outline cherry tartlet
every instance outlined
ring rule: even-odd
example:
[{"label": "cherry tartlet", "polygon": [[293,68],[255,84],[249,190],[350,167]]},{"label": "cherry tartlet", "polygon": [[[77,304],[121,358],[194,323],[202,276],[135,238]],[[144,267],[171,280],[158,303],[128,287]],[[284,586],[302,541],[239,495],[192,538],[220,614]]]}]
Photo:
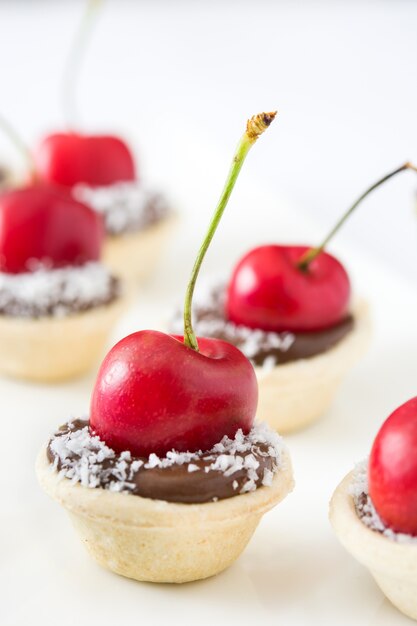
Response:
[{"label": "cherry tartlet", "polygon": [[263,113],[251,119],[238,147],[225,188],[192,272],[184,307],[184,336],[174,336],[150,330],[136,332],[117,343],[103,361],[92,395],[89,421],[76,420],[68,423],[55,433],[39,456],[37,466],[38,478],[44,490],[66,508],[90,553],[102,565],[122,575],[142,581],[182,583],[215,575],[230,565],[245,547],[263,514],[284,498],[293,488],[291,462],[280,436],[265,424],[255,422],[258,392],[255,372],[247,358],[231,344],[215,339],[196,338],[191,321],[191,303],[195,282],[206,251],[216,229],[246,154],[276,115]]},{"label": "cherry tartlet", "polygon": [[[210,284],[196,295],[194,307],[195,326],[199,335],[228,341],[240,349],[251,361],[255,368],[259,386],[258,416],[280,432],[287,433],[301,428],[318,419],[329,407],[343,378],[366,348],[370,332],[367,305],[363,302],[350,303],[350,287],[347,275],[340,262],[325,252],[312,265],[309,274],[305,275],[297,268],[297,262],[307,247],[268,245],[251,250],[238,264],[228,284],[220,282]],[[171,331],[178,332],[181,316],[177,312],[168,324]],[[333,267],[342,285],[332,285]],[[336,293],[332,303],[333,289]]]},{"label": "cherry tartlet", "polygon": [[[325,247],[347,219],[370,193],[401,172],[417,169],[412,163],[407,162],[378,180],[359,197],[337,223],[319,247],[271,244],[257,247],[249,251],[238,261],[229,278],[208,287],[194,301],[195,326],[198,333],[203,336],[222,339],[238,347],[252,362],[257,373],[260,395],[257,415],[284,434],[301,428],[317,420],[329,407],[344,377],[366,349],[370,336],[370,322],[366,303],[351,297],[350,279],[343,265],[333,256],[325,251]],[[179,316],[175,313],[168,326],[172,332],[178,332]]]},{"label": "cherry tartlet", "polygon": [[102,221],[89,207],[71,198],[68,194],[46,186],[34,185],[3,192],[0,197],[0,371],[5,374],[36,381],[57,381],[81,374],[90,368],[99,357],[111,329],[119,316],[122,306],[121,283],[100,262],[100,254],[104,235]]},{"label": "cherry tartlet", "polygon": [[35,165],[37,173],[41,180],[70,189],[75,199],[88,205],[103,217],[105,226],[106,236],[104,244],[103,259],[116,274],[129,278],[146,278],[154,268],[173,226],[173,213],[164,197],[160,194],[147,189],[138,177],[132,153],[127,144],[120,137],[105,135],[89,135],[72,132],[52,134],[44,138],[35,151]]},{"label": "cherry tartlet", "polygon": [[135,456],[128,450],[119,452],[110,447],[89,428],[88,422],[77,420],[67,424],[52,437],[38,459],[37,472],[41,485],[49,495],[67,509],[82,540],[92,556],[103,566],[119,574],[142,581],[180,583],[212,576],[229,566],[242,552],[264,513],[284,498],[293,487],[291,466],[288,455],[280,437],[265,425],[254,425],[246,435],[240,428],[232,437],[223,436],[211,449],[205,451],[183,452],[172,450],[160,455]]},{"label": "cherry tartlet", "polygon": [[374,442],[369,459],[359,465],[340,483],[333,496],[330,507],[330,520],[337,535],[343,545],[355,558],[369,569],[382,591],[398,609],[413,619],[417,619],[417,398],[413,398],[394,411],[383,424]]}]

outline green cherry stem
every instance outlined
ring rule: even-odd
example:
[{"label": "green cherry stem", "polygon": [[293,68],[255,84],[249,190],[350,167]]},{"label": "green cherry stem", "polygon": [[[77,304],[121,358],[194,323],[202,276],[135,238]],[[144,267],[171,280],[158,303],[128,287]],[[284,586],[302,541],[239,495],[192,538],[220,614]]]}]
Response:
[{"label": "green cherry stem", "polygon": [[30,172],[34,175],[35,173],[35,163],[31,152],[25,142],[20,135],[16,130],[12,124],[4,117],[0,114],[0,128],[3,133],[7,136],[11,143],[15,146],[16,150],[20,153],[25,161]]},{"label": "green cherry stem", "polygon": [[310,264],[317,256],[321,254],[329,242],[359,205],[364,199],[376,189],[382,185],[391,178],[402,172],[410,169],[417,172],[417,167],[410,162],[406,162],[401,166],[381,178],[365,191],[353,204],[336,224],[324,240],[318,247],[314,247],[307,250],[298,263],[298,267],[303,271],[307,271]]},{"label": "green cherry stem", "polygon": [[219,201],[212,218],[206,235],[198,253],[191,275],[186,292],[184,308],[184,344],[197,351],[199,350],[197,339],[192,326],[192,299],[197,278],[206,253],[216,231],[225,209],[247,154],[258,138],[269,126],[275,118],[276,112],[261,113],[252,117],[247,123],[245,132],[239,142]]},{"label": "green cherry stem", "polygon": [[99,10],[103,4],[102,0],[87,0],[87,4],[71,45],[64,69],[62,85],[62,106],[68,127],[71,128],[78,119],[75,91],[76,89],[76,83],[80,73],[80,68],[85,55],[86,48],[90,38],[92,28],[96,21]]}]

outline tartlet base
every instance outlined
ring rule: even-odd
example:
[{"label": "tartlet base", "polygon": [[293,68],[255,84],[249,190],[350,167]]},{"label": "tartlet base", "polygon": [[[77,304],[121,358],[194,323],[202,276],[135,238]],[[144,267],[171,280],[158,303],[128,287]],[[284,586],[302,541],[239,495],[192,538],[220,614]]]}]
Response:
[{"label": "tartlet base", "polygon": [[285,498],[294,486],[291,463],[288,453],[283,454],[282,467],[275,475],[271,487],[260,487],[256,491],[215,502],[200,504],[183,504],[151,499],[129,494],[117,493],[99,488],[92,489],[73,484],[66,478],[59,480],[57,472],[52,470],[43,448],[38,457],[36,469],[39,482],[48,495],[57,501],[67,510],[80,537],[90,554],[100,565],[121,575],[140,581],[164,583],[184,583],[209,577],[217,574],[232,564],[246,546],[264,513]]},{"label": "tartlet base", "polygon": [[34,319],[20,318],[0,315],[0,374],[36,382],[56,382],[78,376],[89,370],[101,356],[110,332],[125,307],[125,297],[120,297],[112,303],[95,307],[84,312],[76,313],[61,318],[49,316]]},{"label": "tartlet base", "polygon": [[335,491],[330,503],[329,516],[331,524],[338,538],[342,544],[359,562],[367,567],[382,591],[391,602],[395,606],[403,613],[417,621],[417,544],[411,543],[398,543],[373,530],[366,527],[357,515],[353,499],[349,492],[349,488],[353,480],[353,472],[350,472],[339,485]]},{"label": "tartlet base", "polygon": [[319,419],[330,406],[342,381],[350,369],[366,350],[370,340],[371,328],[367,303],[359,300],[352,309],[355,320],[355,325],[352,331],[335,346],[326,352],[310,358],[297,360],[286,364],[276,366],[268,372],[264,372],[262,367],[255,367],[259,388],[259,400],[257,414],[260,420],[265,421],[273,428],[284,434],[301,429]]},{"label": "tartlet base", "polygon": [[141,230],[113,236],[106,236],[103,253],[103,261],[115,275],[120,276],[129,282],[143,281],[150,277],[155,270],[160,257],[168,239],[175,227],[177,219],[175,215],[165,217],[151,225]]}]

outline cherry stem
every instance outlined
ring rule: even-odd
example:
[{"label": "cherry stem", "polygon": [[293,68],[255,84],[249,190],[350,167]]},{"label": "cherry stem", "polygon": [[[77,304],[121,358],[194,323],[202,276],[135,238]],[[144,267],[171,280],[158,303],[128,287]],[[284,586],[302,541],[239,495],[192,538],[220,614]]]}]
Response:
[{"label": "cherry stem", "polygon": [[212,218],[206,235],[198,253],[191,275],[186,292],[184,308],[184,344],[197,351],[199,350],[197,339],[192,326],[192,299],[197,278],[203,261],[209,246],[217,229],[247,154],[258,138],[269,126],[275,118],[277,112],[271,112],[267,113],[263,113],[253,116],[247,123],[245,132],[239,142],[219,201]]},{"label": "cherry stem", "polygon": [[34,175],[36,170],[35,165],[34,159],[32,154],[25,142],[21,137],[12,124],[4,117],[0,114],[0,128],[23,157],[27,164],[29,171]]},{"label": "cherry stem", "polygon": [[321,244],[320,246],[308,249],[301,258],[298,263],[298,267],[303,271],[307,271],[312,261],[323,252],[328,243],[339,230],[345,222],[366,197],[391,178],[402,172],[410,169],[417,172],[417,167],[410,162],[406,162],[401,166],[380,179],[365,191],[354,203],[336,224]]},{"label": "cherry stem", "polygon": [[102,4],[102,0],[87,0],[86,8],[78,27],[71,45],[63,73],[62,92],[62,105],[66,121],[69,128],[73,126],[78,118],[75,93],[76,87],[76,83],[80,73],[80,68],[85,55],[86,47],[90,39],[91,31],[96,19]]}]

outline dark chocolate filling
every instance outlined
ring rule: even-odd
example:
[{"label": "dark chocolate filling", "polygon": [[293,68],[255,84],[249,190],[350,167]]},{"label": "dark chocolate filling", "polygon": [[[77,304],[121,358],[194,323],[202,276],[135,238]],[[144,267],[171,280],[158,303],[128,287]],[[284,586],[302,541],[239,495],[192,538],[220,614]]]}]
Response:
[{"label": "dark chocolate filling", "polygon": [[251,359],[255,365],[262,366],[267,357],[273,357],[277,364],[283,364],[302,359],[310,358],[316,356],[329,350],[338,344],[354,327],[354,319],[352,315],[350,315],[334,326],[323,330],[311,332],[300,332],[290,333],[294,335],[294,342],[285,350],[274,348],[265,349],[261,347],[257,353]]},{"label": "dark chocolate filling", "polygon": [[[223,454],[220,450],[195,453],[198,457],[182,464],[174,464],[168,467],[146,467],[148,458],[119,455],[115,454],[112,458],[105,458],[100,464],[99,470],[96,474],[98,481],[94,486],[118,491],[125,490],[132,494],[148,498],[180,503],[202,503],[230,498],[243,492],[253,490],[263,484],[265,473],[277,471],[277,458],[269,441],[252,444],[248,450],[235,453],[243,458],[243,462],[251,455],[251,461],[259,464],[255,469],[241,468],[228,475],[226,471],[211,468],[212,464]],[[87,420],[76,420],[61,427],[55,437],[79,431],[89,425]],[[51,447],[53,437],[47,446],[47,456],[49,461],[59,471],[63,469],[65,464]],[[120,460],[123,462],[124,484],[127,488],[111,489],[110,483],[114,483],[119,471]],[[71,461],[77,461],[81,455],[75,452],[70,452],[67,458]],[[245,489],[249,480],[253,481],[252,489]],[[134,468],[138,461],[142,464],[138,469]],[[193,471],[189,471],[190,464]]]}]

